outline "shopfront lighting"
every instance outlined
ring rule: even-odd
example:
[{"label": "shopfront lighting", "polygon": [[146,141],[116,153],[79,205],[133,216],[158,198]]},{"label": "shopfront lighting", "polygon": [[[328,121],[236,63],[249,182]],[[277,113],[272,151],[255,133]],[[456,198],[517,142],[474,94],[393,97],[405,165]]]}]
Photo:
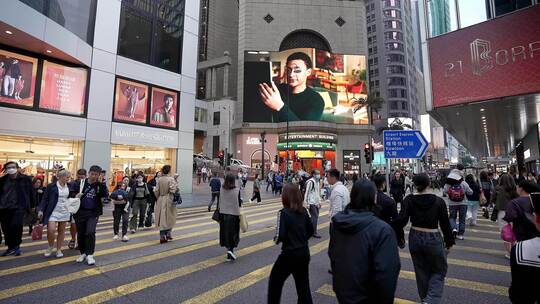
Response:
[{"label": "shopfront lighting", "polygon": [[248,54],[258,54],[258,52],[256,51],[248,51]]},{"label": "shopfront lighting", "polygon": [[47,49],[46,51],[49,55],[50,53],[51,55],[52,51]]},{"label": "shopfront lighting", "polygon": [[12,31],[6,30],[5,33],[9,35],[12,35],[14,33]]},{"label": "shopfront lighting", "polygon": [[483,112],[486,110],[483,108],[481,108],[480,111]]},{"label": "shopfront lighting", "polygon": [[257,53],[261,54],[265,54],[265,55],[270,53],[267,51],[260,51]]}]

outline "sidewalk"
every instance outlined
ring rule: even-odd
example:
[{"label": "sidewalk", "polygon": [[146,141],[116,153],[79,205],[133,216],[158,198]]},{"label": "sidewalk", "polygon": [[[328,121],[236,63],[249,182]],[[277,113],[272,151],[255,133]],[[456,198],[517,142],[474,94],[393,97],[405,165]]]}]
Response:
[{"label": "sidewalk", "polygon": [[[193,180],[193,193],[181,193],[183,202],[178,208],[183,208],[203,206],[207,206],[211,200],[211,196],[210,187],[208,181],[204,183],[197,184],[197,180],[195,177]],[[245,203],[250,200],[253,194],[253,181],[248,181],[245,189],[241,189],[242,193],[242,197]],[[263,202],[267,199],[276,198],[280,197],[278,195],[274,196],[271,191],[271,187],[269,187],[269,191],[266,193],[266,183],[262,181],[261,186],[261,198]],[[221,177],[221,181],[223,185],[223,180]]]}]

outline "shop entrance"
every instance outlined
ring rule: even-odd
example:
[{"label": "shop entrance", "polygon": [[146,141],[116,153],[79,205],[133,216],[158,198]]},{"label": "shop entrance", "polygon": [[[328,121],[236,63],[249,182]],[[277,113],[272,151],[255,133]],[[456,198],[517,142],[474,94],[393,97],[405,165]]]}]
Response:
[{"label": "shop entrance", "polygon": [[165,165],[171,165],[172,169],[172,172],[176,172],[176,149],[128,145],[112,145],[111,158],[111,176],[108,184],[110,188],[115,188],[125,175],[130,177],[137,172],[141,172],[150,179],[152,177]]},{"label": "shop entrance", "polygon": [[73,177],[81,165],[82,142],[73,140],[57,139],[36,137],[4,135],[0,135],[0,171],[5,163],[9,161],[14,161],[18,163],[24,174],[34,177],[42,178],[45,184],[51,183],[53,177],[59,169],[65,169],[71,172]]}]

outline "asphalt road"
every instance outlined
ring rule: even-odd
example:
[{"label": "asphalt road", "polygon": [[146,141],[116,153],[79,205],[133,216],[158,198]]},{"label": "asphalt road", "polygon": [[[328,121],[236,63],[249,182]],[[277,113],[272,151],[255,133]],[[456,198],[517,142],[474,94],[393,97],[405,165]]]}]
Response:
[{"label": "asphalt road", "polygon": [[[241,235],[237,261],[228,263],[225,259],[225,250],[218,245],[218,225],[210,219],[210,214],[202,207],[180,209],[173,235],[175,241],[162,245],[158,242],[158,232],[154,229],[142,230],[130,236],[131,240],[126,243],[112,240],[112,222],[110,209],[101,217],[98,229],[96,255],[97,266],[75,264],[76,250],[64,250],[65,258],[43,258],[46,241],[32,241],[25,235],[22,257],[0,257],[0,303],[162,303],[265,303],[269,271],[279,252],[279,247],[272,244],[276,211],[280,209],[280,204],[276,198],[266,200],[263,205],[250,205],[245,208],[250,224],[250,231]],[[449,254],[449,267],[444,294],[444,303],[487,303],[491,304],[508,303],[507,291],[510,281],[509,268],[495,224],[487,220],[481,220],[478,226],[467,230],[464,241],[459,241]],[[310,241],[312,257],[310,268],[310,280],[314,303],[337,303],[331,287],[331,277],[327,272],[329,265],[327,254],[328,240],[328,225],[327,206],[323,206],[320,225],[322,239]],[[396,303],[419,302],[412,264],[407,249],[400,251],[402,258],[402,269],[396,294]],[[286,283],[281,303],[296,303],[296,291],[291,277]]]}]

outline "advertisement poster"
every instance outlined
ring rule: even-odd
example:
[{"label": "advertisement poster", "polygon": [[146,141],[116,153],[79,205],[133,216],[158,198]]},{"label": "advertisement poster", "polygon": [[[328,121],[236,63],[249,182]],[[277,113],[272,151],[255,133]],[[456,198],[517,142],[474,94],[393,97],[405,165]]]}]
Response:
[{"label": "advertisement poster", "polygon": [[113,120],[137,123],[146,124],[147,116],[148,93],[149,89],[148,86],[143,84],[123,79],[117,78],[116,83],[115,102],[114,107]]},{"label": "advertisement poster", "polygon": [[356,55],[335,54],[311,48],[300,48],[266,54],[257,54],[245,53],[244,76],[244,122],[277,122],[296,121],[321,121],[345,124],[368,124],[366,68],[366,56]]},{"label": "advertisement poster", "polygon": [[33,108],[37,70],[38,59],[2,50],[0,50],[0,104],[3,103]]},{"label": "advertisement poster", "polygon": [[539,92],[540,88],[540,27],[540,6],[533,6],[527,9],[518,11],[501,17],[429,39],[428,43],[431,73],[433,98],[433,104],[435,108],[455,105]]},{"label": "advertisement poster", "polygon": [[152,89],[151,110],[150,125],[167,127],[172,128],[177,128],[176,122],[178,105],[178,96],[177,92],[153,87]]},{"label": "advertisement poster", "polygon": [[44,61],[41,88],[41,92],[39,104],[39,108],[46,110],[67,114],[78,115],[83,115],[85,108],[87,77],[87,70],[83,68],[70,67],[53,63],[48,61]]}]

